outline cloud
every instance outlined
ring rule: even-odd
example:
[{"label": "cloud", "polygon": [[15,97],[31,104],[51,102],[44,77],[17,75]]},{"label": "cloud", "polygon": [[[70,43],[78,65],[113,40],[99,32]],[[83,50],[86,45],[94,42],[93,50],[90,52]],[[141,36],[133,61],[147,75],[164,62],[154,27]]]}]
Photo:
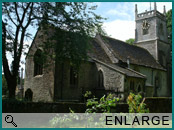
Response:
[{"label": "cloud", "polygon": [[128,16],[129,14],[125,12],[121,12],[115,9],[112,9],[107,12],[106,13],[106,14],[113,15]]},{"label": "cloud", "polygon": [[[135,23],[134,19],[135,15],[134,10],[135,12],[135,4],[139,5],[138,6],[138,12],[141,13],[145,11],[146,10],[150,10],[150,2],[128,2],[124,3],[116,3],[114,10],[113,8],[107,11],[106,14],[116,17],[117,18],[112,21],[106,22],[103,25],[104,28],[108,35],[109,35],[114,38],[124,41],[130,38],[135,38]],[[170,2],[157,2],[157,10],[163,13],[163,7],[165,4],[166,8],[166,12],[167,11],[171,9],[172,9],[172,3]],[[154,7],[154,2],[151,2],[151,8],[153,11]]]},{"label": "cloud", "polygon": [[114,2],[115,6],[108,10],[105,14],[106,15],[114,16],[118,18],[119,19],[123,19],[132,20],[133,12],[132,7],[133,9],[133,5],[129,3],[115,3]]},{"label": "cloud", "polygon": [[103,24],[103,26],[108,35],[114,38],[124,41],[130,38],[134,38],[135,36],[135,22],[133,21],[119,20],[115,20],[111,22],[107,22]]}]

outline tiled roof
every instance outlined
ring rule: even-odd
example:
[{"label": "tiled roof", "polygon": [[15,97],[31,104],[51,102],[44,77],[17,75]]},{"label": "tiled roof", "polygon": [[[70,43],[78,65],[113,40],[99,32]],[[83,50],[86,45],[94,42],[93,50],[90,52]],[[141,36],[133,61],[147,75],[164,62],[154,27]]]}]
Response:
[{"label": "tiled roof", "polygon": [[146,78],[146,76],[137,72],[136,72],[133,70],[125,68],[119,67],[118,65],[112,64],[108,64],[111,66],[117,69],[118,69],[123,72],[128,76],[131,77],[142,78]]},{"label": "tiled roof", "polygon": [[163,69],[163,67],[158,63],[156,61],[150,53],[145,49],[137,46],[131,45],[128,44],[122,41],[118,40],[108,37],[102,37],[102,41],[103,40],[105,44],[107,44],[108,47],[112,48],[114,54],[116,58],[117,58],[123,62],[126,62],[128,57],[130,60],[130,64],[134,64],[141,65],[145,66],[159,69]]},{"label": "tiled roof", "polygon": [[94,61],[103,65],[118,72],[123,74],[129,77],[133,77],[145,79],[146,77],[146,76],[133,70],[125,68],[119,67],[118,65],[110,63],[105,63],[97,59],[93,59]]},{"label": "tiled roof", "polygon": [[98,44],[96,39],[93,39],[91,43],[91,47],[88,53],[88,56],[91,58],[97,59],[103,62],[107,63],[111,63],[111,61],[108,56],[105,52],[103,48],[99,45],[99,42]]}]

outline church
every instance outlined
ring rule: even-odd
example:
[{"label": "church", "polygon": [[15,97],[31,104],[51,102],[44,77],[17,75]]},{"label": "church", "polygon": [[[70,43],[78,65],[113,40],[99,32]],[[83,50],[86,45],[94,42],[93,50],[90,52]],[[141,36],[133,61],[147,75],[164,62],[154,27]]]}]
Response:
[{"label": "church", "polygon": [[35,102],[41,101],[45,102],[68,101],[73,101],[82,102],[86,91],[91,91],[97,98],[111,93],[120,98],[121,101],[125,102],[130,92],[142,94],[145,97],[168,97],[172,96],[172,77],[171,54],[171,47],[168,41],[166,18],[166,12],[164,6],[164,12],[160,13],[157,9],[156,2],[154,5],[154,10],[146,11],[142,13],[138,13],[138,8],[135,4],[135,21],[136,25],[135,34],[135,41],[134,45],[130,45],[124,42],[107,36],[97,35],[90,43],[92,47],[88,54],[89,57],[87,61],[83,61],[80,65],[80,67],[77,73],[75,73],[73,68],[70,64],[68,60],[64,63],[60,65],[55,64],[53,60],[48,62],[52,65],[46,68],[36,62],[35,58],[39,58],[42,48],[38,48],[43,42],[39,35],[43,35],[42,31],[38,31],[29,50],[28,55],[34,55],[32,56],[27,56],[26,59],[25,80],[24,87],[24,93],[26,98]]}]

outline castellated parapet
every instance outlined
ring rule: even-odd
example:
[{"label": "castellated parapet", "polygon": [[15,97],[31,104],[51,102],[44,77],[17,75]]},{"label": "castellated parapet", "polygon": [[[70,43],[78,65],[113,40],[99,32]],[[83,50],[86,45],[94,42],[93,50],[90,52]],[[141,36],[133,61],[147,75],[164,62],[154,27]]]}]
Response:
[{"label": "castellated parapet", "polygon": [[139,20],[152,17],[157,16],[162,19],[165,20],[166,20],[166,18],[164,14],[160,13],[161,12],[154,10],[150,10],[152,11],[146,11],[142,13],[140,13],[136,15],[136,19],[134,20]]}]

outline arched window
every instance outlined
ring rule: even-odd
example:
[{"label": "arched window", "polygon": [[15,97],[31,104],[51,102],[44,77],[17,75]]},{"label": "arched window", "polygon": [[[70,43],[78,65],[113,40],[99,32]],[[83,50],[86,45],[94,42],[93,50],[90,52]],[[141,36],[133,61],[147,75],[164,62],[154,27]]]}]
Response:
[{"label": "arched window", "polygon": [[142,86],[138,85],[138,92],[141,92],[141,87]]},{"label": "arched window", "polygon": [[162,35],[164,35],[164,30],[162,22],[160,25],[159,33]]},{"label": "arched window", "polygon": [[103,72],[100,70],[99,69],[98,76],[98,88],[104,88],[104,81]]},{"label": "arched window", "polygon": [[159,88],[159,78],[157,77],[155,77],[155,88]]},{"label": "arched window", "polygon": [[130,81],[130,91],[134,92],[135,91],[134,86],[134,81]]},{"label": "arched window", "polygon": [[25,99],[28,101],[32,101],[33,93],[31,89],[27,89],[25,92]]},{"label": "arched window", "polygon": [[70,68],[70,85],[73,87],[77,86],[78,82],[78,76],[77,72],[72,65]]},{"label": "arched window", "polygon": [[158,91],[159,85],[159,79],[157,75],[155,78],[155,84],[154,91],[154,95],[152,96],[157,97],[158,96],[157,89]]},{"label": "arched window", "polygon": [[38,75],[42,75],[43,73],[43,57],[42,52],[39,48],[34,55],[34,76]]},{"label": "arched window", "polygon": [[149,33],[149,31],[150,23],[146,20],[144,20],[142,24],[142,31],[143,35],[145,35]]}]

